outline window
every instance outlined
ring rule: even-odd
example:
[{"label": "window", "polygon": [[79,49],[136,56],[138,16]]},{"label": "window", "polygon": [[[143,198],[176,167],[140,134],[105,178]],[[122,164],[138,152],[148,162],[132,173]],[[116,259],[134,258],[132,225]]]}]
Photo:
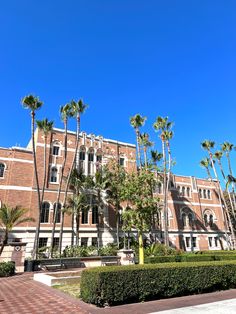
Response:
[{"label": "window", "polygon": [[58,249],[59,245],[59,238],[57,237],[53,239],[53,247],[54,249]]},{"label": "window", "polygon": [[208,237],[208,242],[210,249],[212,246],[212,237]]},{"label": "window", "polygon": [[194,219],[194,216],[191,209],[187,207],[186,207],[181,210],[182,216],[181,215],[182,219],[183,227],[190,226],[188,227],[192,227]]},{"label": "window", "polygon": [[218,247],[219,238],[217,237],[214,238],[215,242],[215,247]]},{"label": "window", "polygon": [[183,213],[182,216],[182,221],[184,228],[187,224],[187,222],[186,218],[187,218],[185,213]]},{"label": "window", "polygon": [[42,237],[44,238],[39,238],[39,248],[46,247],[47,245],[48,238],[46,238]]},{"label": "window", "polygon": [[92,207],[92,224],[97,224],[98,222],[98,205],[97,207],[96,205]]},{"label": "window", "polygon": [[211,199],[211,191],[209,190],[207,190],[207,198],[210,199]]},{"label": "window", "polygon": [[120,157],[119,160],[119,165],[123,167],[124,167],[125,163],[125,158],[124,157]]},{"label": "window", "polygon": [[185,239],[186,243],[186,247],[189,248],[190,248],[190,237],[186,237]]},{"label": "window", "polygon": [[190,187],[187,187],[186,191],[187,193],[187,197],[190,197],[190,192],[191,194],[190,189]]},{"label": "window", "polygon": [[92,237],[92,246],[98,247],[97,246],[97,238],[96,237]]},{"label": "window", "polygon": [[102,162],[102,155],[97,155],[96,159],[97,157],[97,162],[100,163]]},{"label": "window", "polygon": [[182,187],[182,195],[185,196],[185,187]]},{"label": "window", "polygon": [[86,247],[88,246],[88,238],[86,237],[82,237],[81,240],[81,246]]},{"label": "window", "polygon": [[205,188],[203,191],[203,198],[205,198],[206,200],[207,196]]},{"label": "window", "polygon": [[188,222],[189,226],[191,226],[193,222],[193,216],[190,212],[188,215]]},{"label": "window", "polygon": [[208,215],[206,214],[204,214],[204,222],[205,226],[208,226]]},{"label": "window", "polygon": [[209,224],[211,228],[213,225],[213,216],[211,213],[209,216]]},{"label": "window", "polygon": [[3,178],[4,177],[5,165],[2,163],[0,163],[0,177]]},{"label": "window", "polygon": [[89,162],[93,162],[94,160],[94,151],[92,150],[90,150],[88,154],[88,160]]},{"label": "window", "polygon": [[199,189],[199,197],[202,198],[202,189]]},{"label": "window", "polygon": [[203,217],[205,226],[207,227],[208,226],[213,227],[214,225],[214,215],[211,210],[207,209],[206,209]]},{"label": "window", "polygon": [[50,204],[48,202],[44,202],[42,205],[41,219],[41,223],[48,223],[49,221],[49,216]]},{"label": "window", "polygon": [[85,159],[85,151],[83,150],[81,150],[79,154],[79,159],[80,161],[84,161]]},{"label": "window", "polygon": [[50,182],[52,183],[56,183],[57,181],[57,179],[58,171],[56,167],[52,167],[51,169],[51,173]]},{"label": "window", "polygon": [[192,237],[192,247],[195,248],[197,247],[197,240],[196,242],[197,238],[196,237]]},{"label": "window", "polygon": [[162,184],[159,182],[156,187],[156,193],[161,194],[162,194]]},{"label": "window", "polygon": [[[61,211],[61,205],[59,202],[58,204],[56,216],[56,223],[60,223]],[[54,216],[55,214],[56,208],[56,204],[55,202],[53,207],[54,211]]]},{"label": "window", "polygon": [[59,155],[59,151],[60,147],[55,145],[54,147],[53,145],[53,154],[54,156],[58,156]]},{"label": "window", "polygon": [[84,208],[82,210],[82,224],[88,224],[88,210]]}]

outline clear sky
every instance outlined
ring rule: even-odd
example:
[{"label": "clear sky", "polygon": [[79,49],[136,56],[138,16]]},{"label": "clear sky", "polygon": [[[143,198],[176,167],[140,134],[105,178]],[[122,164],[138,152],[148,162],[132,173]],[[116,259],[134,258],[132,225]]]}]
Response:
[{"label": "clear sky", "polygon": [[[199,160],[206,155],[200,148],[200,142],[208,138],[220,143],[226,140],[236,143],[235,133],[236,95],[236,2],[232,0],[171,0],[43,0],[39,1],[25,0],[1,1],[0,14],[0,87],[1,102],[0,146],[8,147],[17,144],[25,147],[30,137],[30,120],[29,113],[21,107],[20,98],[32,92],[44,101],[44,106],[37,114],[38,119],[46,117],[54,120],[57,127],[62,127],[59,116],[59,106],[74,98],[83,97],[90,107],[82,118],[82,129],[89,133],[128,142],[135,143],[135,135],[129,124],[129,116],[139,113],[148,117],[144,130],[150,133],[160,150],[160,141],[152,129],[152,124],[158,115],[167,116],[175,123],[174,130],[175,134],[172,144],[173,154],[177,162],[175,172],[179,174],[205,176],[205,172],[199,166]],[[71,129],[75,129],[72,122]]]}]

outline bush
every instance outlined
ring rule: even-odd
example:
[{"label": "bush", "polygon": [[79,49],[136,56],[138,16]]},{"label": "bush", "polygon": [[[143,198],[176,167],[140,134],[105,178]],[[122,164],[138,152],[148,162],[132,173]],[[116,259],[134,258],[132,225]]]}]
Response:
[{"label": "bush", "polygon": [[99,251],[99,255],[102,256],[116,256],[117,254],[118,249],[116,245],[111,243],[109,244],[108,244],[105,246],[100,248]]},{"label": "bush", "polygon": [[171,255],[175,255],[179,252],[175,249],[170,247],[168,247],[163,244],[158,243],[154,243],[152,244],[146,248],[145,249],[145,256],[162,256]]},{"label": "bush", "polygon": [[81,297],[85,302],[94,304],[98,306],[111,305],[155,299],[166,297],[188,295],[188,294],[208,292],[223,289],[227,289],[236,287],[236,261],[224,262],[219,262],[183,263],[147,265],[120,266],[102,267],[84,270],[81,277]]},{"label": "bush", "polygon": [[161,256],[149,257],[145,258],[145,263],[150,264],[162,263],[171,262],[194,262],[207,261],[236,260],[236,255],[228,254],[221,254],[217,255],[209,254],[196,254],[188,253],[190,254],[185,254],[166,256]]},{"label": "bush", "polygon": [[15,263],[13,262],[1,262],[0,265],[0,277],[6,277],[11,276],[15,274]]}]

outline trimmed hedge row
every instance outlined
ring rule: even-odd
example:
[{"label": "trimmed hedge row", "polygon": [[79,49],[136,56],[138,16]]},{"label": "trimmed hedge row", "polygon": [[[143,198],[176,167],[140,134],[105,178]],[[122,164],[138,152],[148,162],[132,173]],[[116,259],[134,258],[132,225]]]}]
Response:
[{"label": "trimmed hedge row", "polygon": [[161,256],[149,257],[145,258],[145,263],[150,264],[162,263],[173,262],[190,262],[209,261],[215,261],[232,260],[236,260],[236,254],[222,254],[218,255],[210,254],[183,254],[184,255],[179,255]]},{"label": "trimmed hedge row", "polygon": [[1,262],[0,265],[0,277],[6,277],[11,276],[15,274],[15,263],[13,262]]},{"label": "trimmed hedge row", "polygon": [[166,297],[177,296],[227,289],[236,287],[236,261],[220,262],[182,263],[173,263],[150,265],[117,266],[105,267],[99,267],[82,271],[81,280],[81,297],[85,302],[94,304],[98,306],[112,305],[156,299]]}]

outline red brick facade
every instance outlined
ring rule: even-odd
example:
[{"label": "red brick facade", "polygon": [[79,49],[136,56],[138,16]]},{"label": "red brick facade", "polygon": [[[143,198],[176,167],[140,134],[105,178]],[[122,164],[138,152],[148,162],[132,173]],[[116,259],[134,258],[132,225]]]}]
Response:
[{"label": "red brick facade", "polygon": [[[226,228],[222,211],[216,194],[215,183],[205,180],[182,176],[173,176],[172,185],[169,195],[169,232],[171,244],[176,247],[191,250],[215,249],[226,246]],[[33,164],[31,141],[26,148],[13,147],[8,149],[0,147],[0,165],[3,169],[2,176],[0,168],[0,201],[10,206],[20,205],[30,209],[29,213],[30,217],[38,217],[37,200]],[[136,167],[135,158],[136,154],[135,145],[93,136],[81,133],[80,138],[79,153],[77,159],[77,164],[84,169],[84,174],[92,174],[96,171],[98,156],[102,155],[102,163],[104,164],[111,158],[120,159],[127,171],[134,171]],[[56,198],[64,151],[63,143],[64,139],[63,130],[55,129],[47,140],[47,181],[44,200],[49,205],[48,218],[45,214],[45,222],[41,223],[40,238],[49,246],[50,232],[52,225],[53,208]],[[102,236],[103,244],[114,241],[115,236],[115,224],[114,213],[110,207],[104,210]],[[30,254],[33,244],[35,229],[35,223],[27,223],[26,225],[20,226],[14,230],[13,237],[18,238],[27,243],[26,254]],[[87,222],[83,224],[81,220],[80,231],[81,241],[86,241],[89,246],[97,236],[97,225],[92,223],[92,209],[90,209]],[[37,164],[39,175],[39,183],[41,188],[43,183],[43,171],[44,139],[42,134],[36,130],[35,135]],[[71,166],[75,150],[76,136],[75,132],[68,132],[68,155],[64,175],[66,176]],[[63,246],[70,245],[72,236],[71,225],[71,216],[65,216],[63,239]],[[157,227],[156,235],[161,241],[162,233],[163,218],[160,217],[160,223]],[[63,202],[65,185],[63,181],[62,191],[60,201]],[[55,238],[59,236],[59,224],[57,224]],[[57,168],[57,173],[52,173],[53,168]],[[162,190],[158,191],[162,198]]]}]

